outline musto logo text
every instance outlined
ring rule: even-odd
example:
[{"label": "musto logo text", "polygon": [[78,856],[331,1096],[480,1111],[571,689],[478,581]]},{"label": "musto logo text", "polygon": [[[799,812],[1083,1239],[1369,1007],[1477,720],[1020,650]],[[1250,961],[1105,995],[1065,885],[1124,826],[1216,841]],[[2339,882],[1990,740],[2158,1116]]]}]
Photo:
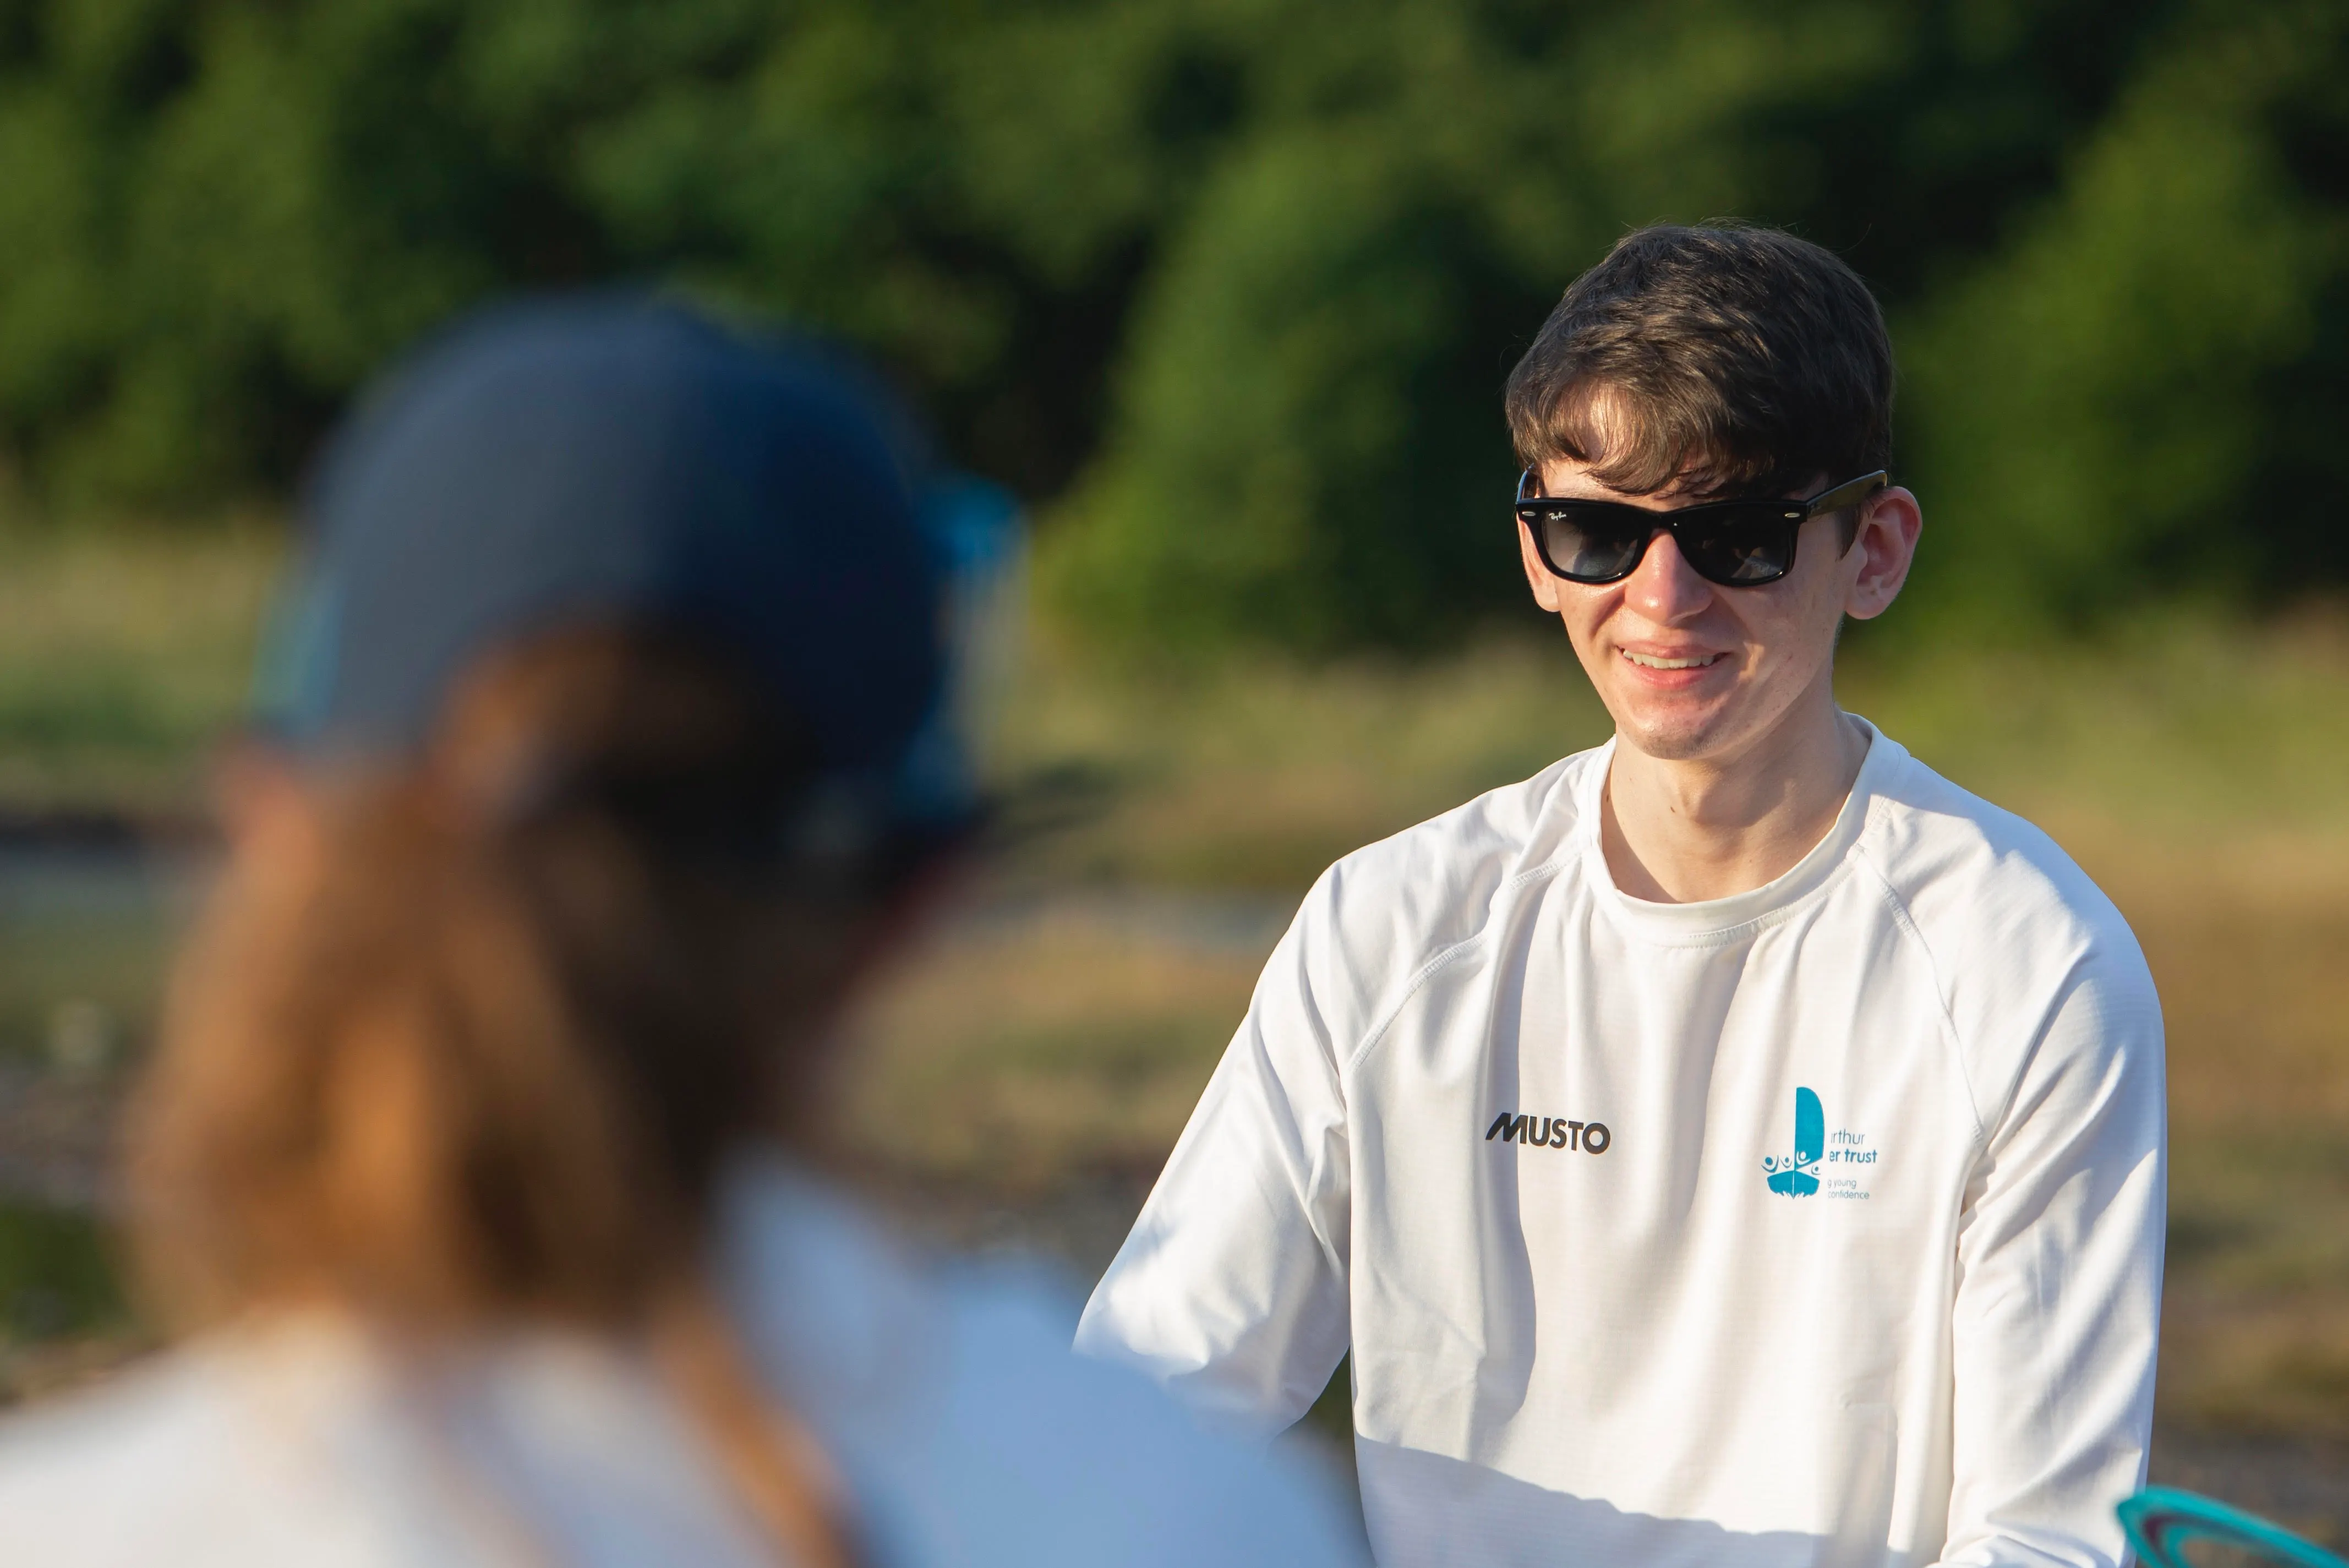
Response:
[{"label": "musto logo text", "polygon": [[1502,1111],[1487,1130],[1485,1140],[1564,1150],[1577,1150],[1592,1154],[1604,1154],[1611,1143],[1611,1132],[1603,1122],[1573,1120]]}]

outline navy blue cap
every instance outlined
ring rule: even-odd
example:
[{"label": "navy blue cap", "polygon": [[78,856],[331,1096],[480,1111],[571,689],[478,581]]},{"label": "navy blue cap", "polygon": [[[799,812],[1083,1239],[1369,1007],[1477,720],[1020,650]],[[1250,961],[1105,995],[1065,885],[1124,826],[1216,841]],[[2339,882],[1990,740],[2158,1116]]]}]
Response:
[{"label": "navy blue cap", "polygon": [[309,551],[264,662],[261,721],[299,752],[398,753],[428,736],[457,674],[488,648],[562,624],[639,617],[687,628],[735,650],[814,730],[828,768],[845,773],[919,772],[932,796],[941,788],[936,718],[945,684],[942,582],[917,518],[914,483],[874,389],[817,348],[749,338],[678,305],[602,294],[538,302],[486,312],[439,338],[382,384],[330,446],[308,496]]}]

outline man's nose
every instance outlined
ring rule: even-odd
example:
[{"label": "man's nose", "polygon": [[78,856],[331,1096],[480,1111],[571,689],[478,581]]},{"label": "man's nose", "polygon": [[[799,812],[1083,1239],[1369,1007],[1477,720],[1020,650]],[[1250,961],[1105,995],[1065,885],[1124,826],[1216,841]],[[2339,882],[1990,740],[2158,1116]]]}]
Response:
[{"label": "man's nose", "polygon": [[1713,589],[1690,567],[1671,533],[1659,531],[1651,540],[1639,565],[1626,583],[1626,602],[1639,614],[1658,624],[1673,624],[1699,614],[1709,603]]}]

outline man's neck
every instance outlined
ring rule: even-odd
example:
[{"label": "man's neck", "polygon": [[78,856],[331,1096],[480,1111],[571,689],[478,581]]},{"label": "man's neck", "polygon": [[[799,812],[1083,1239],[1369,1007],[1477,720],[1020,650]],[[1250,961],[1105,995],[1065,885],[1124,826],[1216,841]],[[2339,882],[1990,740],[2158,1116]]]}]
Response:
[{"label": "man's neck", "polygon": [[1792,868],[1830,831],[1868,749],[1866,732],[1821,691],[1735,758],[1687,762],[1657,758],[1619,740],[1603,798],[1600,842],[1617,887],[1629,896],[1661,903],[1692,903],[1728,897],[1764,885]]}]

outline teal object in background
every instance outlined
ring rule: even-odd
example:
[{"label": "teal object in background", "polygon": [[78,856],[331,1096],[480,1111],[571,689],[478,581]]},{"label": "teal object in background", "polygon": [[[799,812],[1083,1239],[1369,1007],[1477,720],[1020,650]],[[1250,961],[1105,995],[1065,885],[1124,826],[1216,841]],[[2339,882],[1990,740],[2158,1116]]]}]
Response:
[{"label": "teal object in background", "polygon": [[2120,1504],[2117,1512],[2136,1553],[2153,1568],[2201,1568],[2186,1550],[2199,1541],[2251,1553],[2257,1561],[2304,1568],[2349,1568],[2349,1561],[2247,1512],[2190,1492],[2165,1488],[2148,1488]]}]

